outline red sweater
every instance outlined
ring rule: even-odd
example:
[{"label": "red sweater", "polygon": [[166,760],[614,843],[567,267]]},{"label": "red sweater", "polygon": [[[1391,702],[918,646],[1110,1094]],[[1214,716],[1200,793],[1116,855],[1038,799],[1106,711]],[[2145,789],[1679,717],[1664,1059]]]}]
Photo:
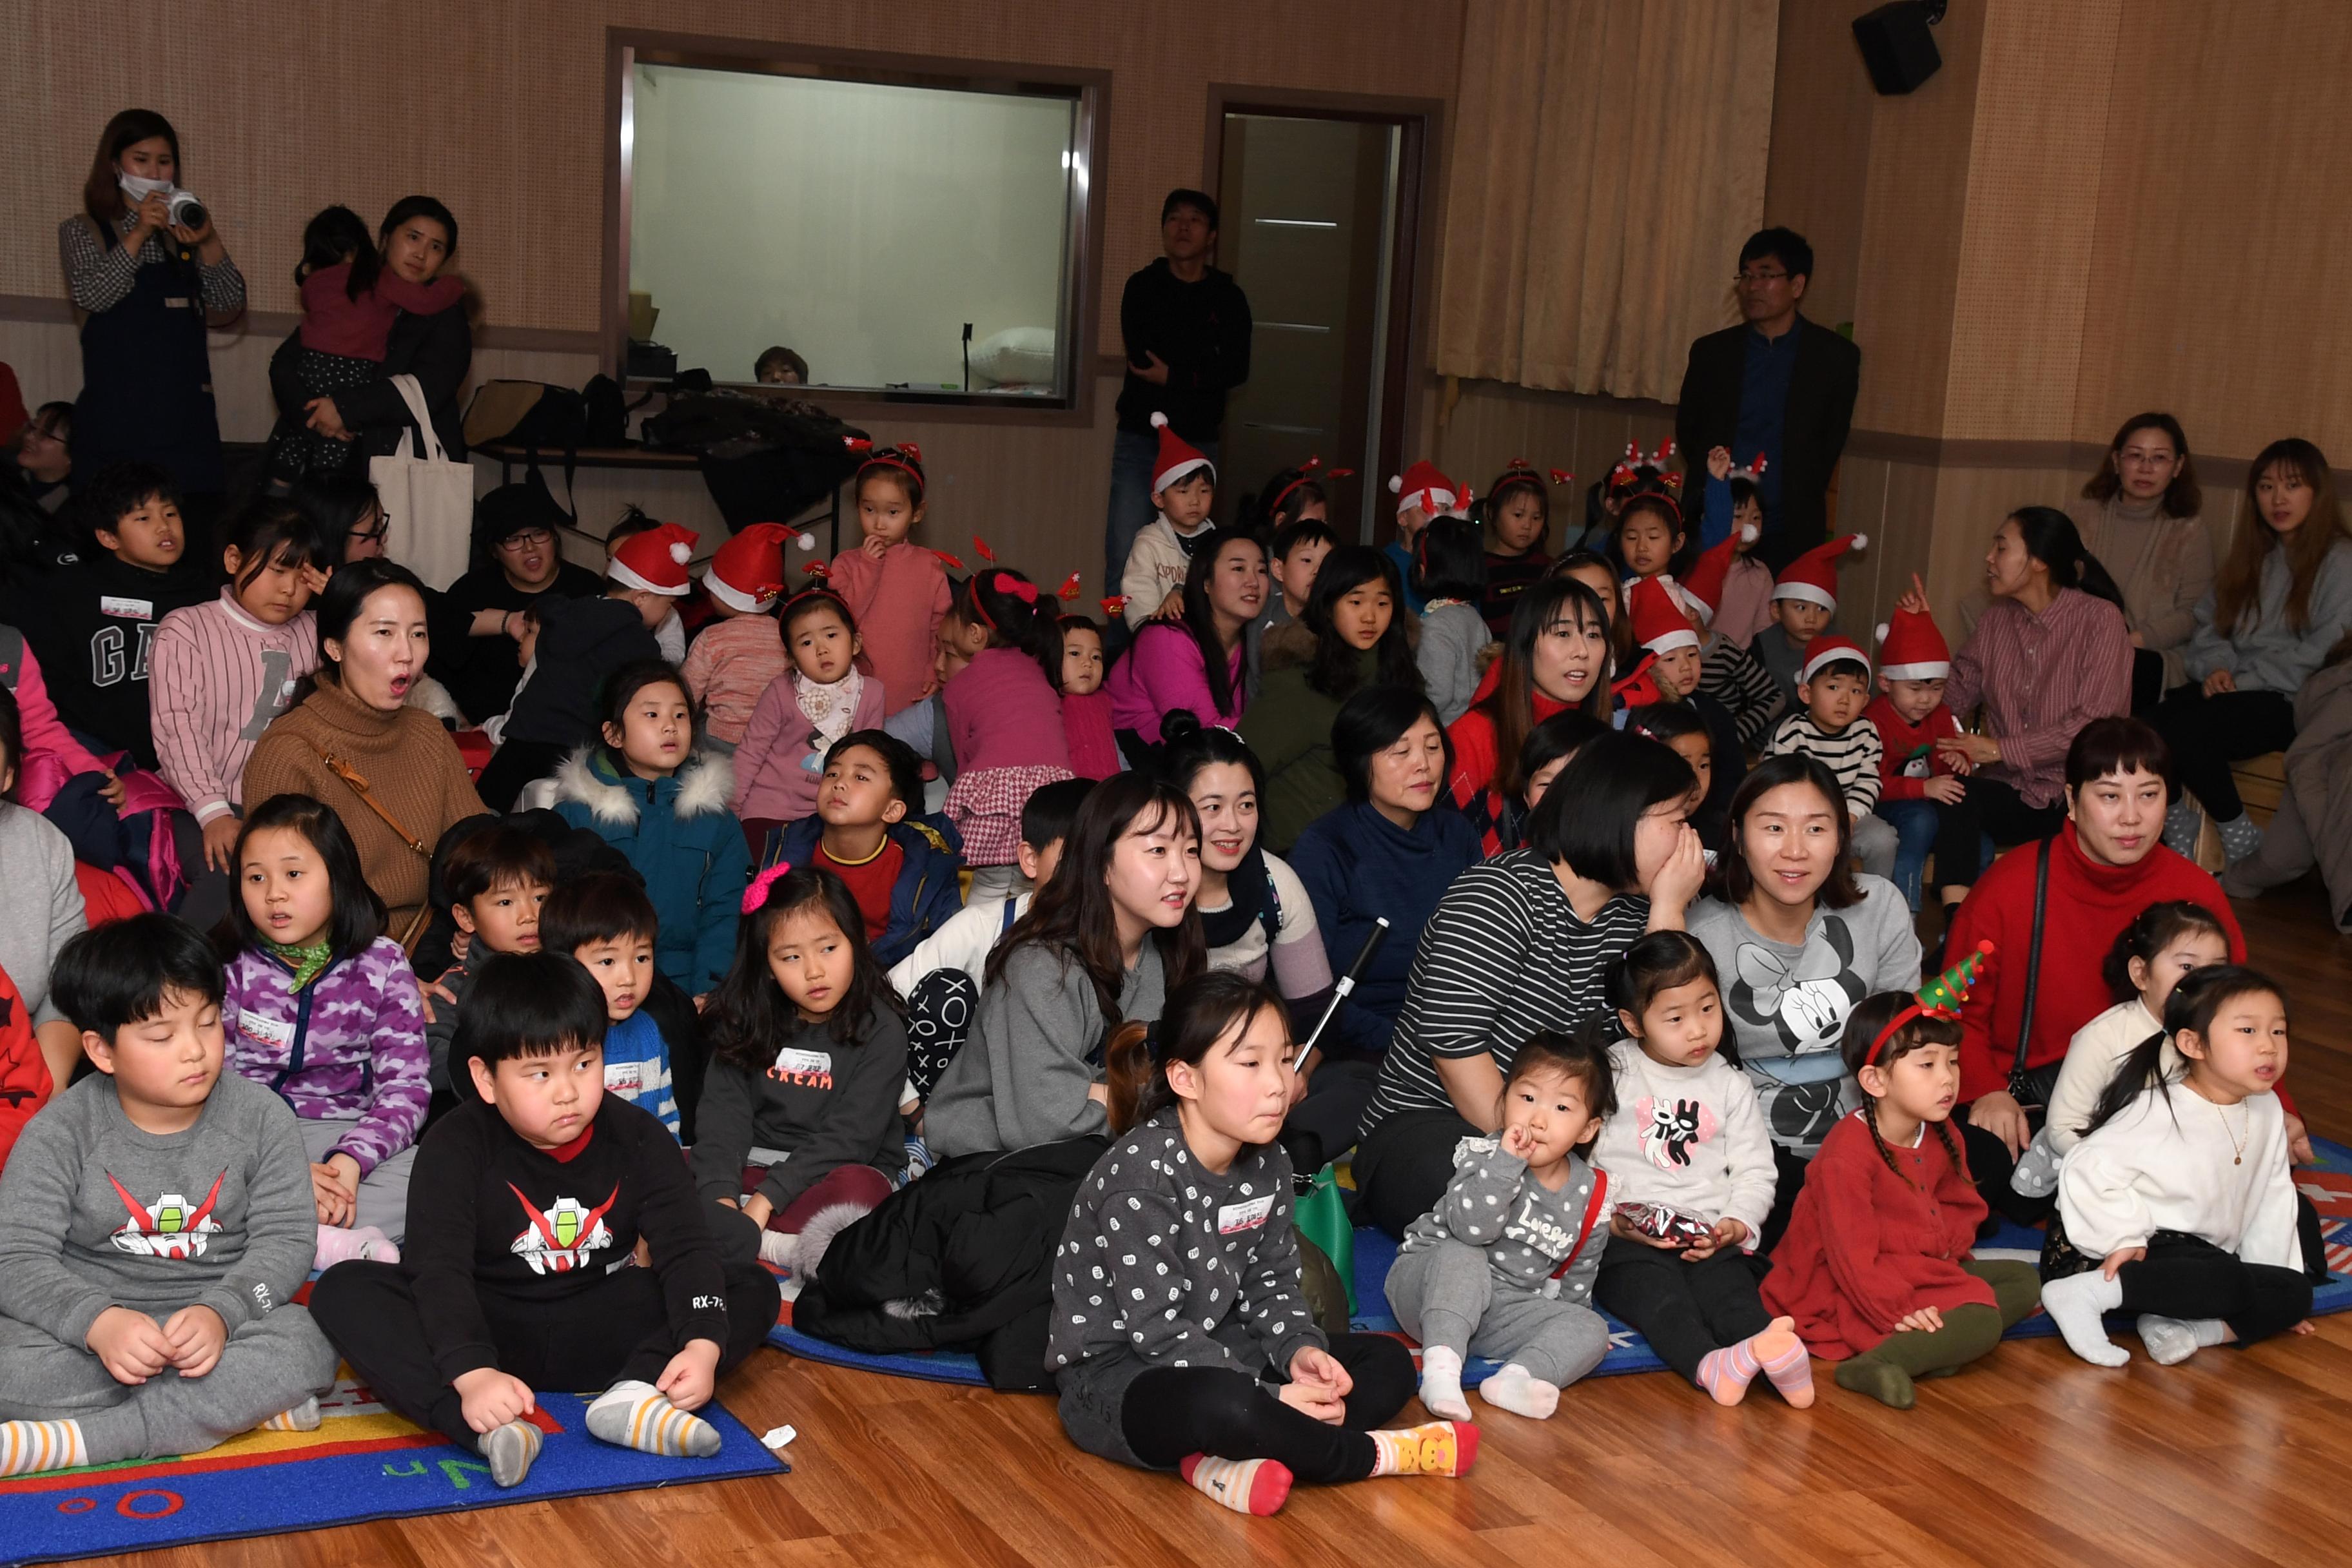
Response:
[{"label": "red sweater", "polygon": [[[1486,672],[1473,697],[1473,705],[1447,731],[1455,757],[1450,789],[1455,804],[1482,826],[1482,852],[1489,857],[1504,849],[1496,826],[1504,818],[1506,804],[1491,786],[1500,761],[1496,725],[1480,706],[1493,694],[1498,685],[1501,662],[1498,658]],[[1538,723],[1568,706],[1530,689],[1533,721]]]},{"label": "red sweater", "polygon": [[[2057,837],[2051,863],[2037,1004],[2026,1059],[2029,1068],[2062,1059],[2075,1031],[2115,1003],[2101,974],[2104,963],[2126,926],[2151,903],[2179,899],[2212,910],[2228,933],[2232,963],[2244,962],[2244,939],[2228,900],[2213,879],[2160,843],[2133,867],[2095,865],[2080,850],[2071,821]],[[1987,977],[1976,985],[1962,1010],[1960,1101],[1967,1103],[2008,1085],[2021,1012],[2034,900],[2036,847],[2028,843],[2006,853],[1979,879],[1954,918],[1945,946],[1948,953],[1966,953],[1986,938],[1996,945],[1997,958]]]},{"label": "red sweater", "polygon": [[[1961,733],[1958,723],[1948,707],[1939,702],[1916,728],[1905,721],[1884,693],[1867,705],[1862,717],[1874,722],[1884,742],[1880,763],[1882,802],[1924,799],[1923,786],[1927,777],[1948,775],[1954,772],[1946,755],[1935,750],[1936,740]],[[1923,759],[1927,764],[1926,772],[1909,773],[1905,770]]]},{"label": "red sweater", "polygon": [[1987,1209],[1962,1160],[1950,1160],[1934,1129],[1924,1127],[1916,1148],[1889,1146],[1897,1170],[1890,1170],[1860,1111],[1832,1127],[1811,1165],[1760,1292],[1769,1313],[1789,1316],[1811,1353],[1830,1362],[1846,1359],[1877,1347],[1910,1312],[1930,1306],[1943,1312],[1966,1304],[1994,1305],[1991,1286],[1961,1269]]}]

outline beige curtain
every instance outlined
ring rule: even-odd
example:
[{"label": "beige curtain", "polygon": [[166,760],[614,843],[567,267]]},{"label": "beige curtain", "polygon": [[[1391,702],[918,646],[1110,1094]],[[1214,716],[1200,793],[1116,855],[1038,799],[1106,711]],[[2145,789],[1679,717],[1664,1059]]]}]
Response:
[{"label": "beige curtain", "polygon": [[1440,373],[1547,389],[1674,401],[1692,338],[1731,322],[1730,287],[1739,245],[1761,220],[1778,36],[1778,0],[1470,0],[1466,14],[1441,279],[1436,360]]}]

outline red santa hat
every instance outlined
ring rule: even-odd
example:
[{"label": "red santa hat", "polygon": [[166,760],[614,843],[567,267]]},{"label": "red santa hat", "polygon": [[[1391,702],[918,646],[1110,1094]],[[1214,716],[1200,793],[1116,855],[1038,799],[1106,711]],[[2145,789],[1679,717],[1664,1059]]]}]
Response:
[{"label": "red santa hat", "polygon": [[1840,558],[1848,552],[1866,548],[1866,535],[1856,533],[1834,538],[1799,555],[1776,578],[1772,598],[1807,601],[1834,611],[1837,605],[1837,570]]},{"label": "red santa hat", "polygon": [[1894,680],[1929,680],[1948,678],[1951,668],[1951,655],[1945,640],[1930,614],[1897,609],[1890,624],[1877,627],[1882,674]]},{"label": "red santa hat", "polygon": [[1159,432],[1159,449],[1154,467],[1152,489],[1155,495],[1166,489],[1197,469],[1206,469],[1213,486],[1216,477],[1214,466],[1206,456],[1179,437],[1171,426],[1164,413],[1154,411],[1149,420]]},{"label": "red santa hat", "polygon": [[1412,463],[1402,476],[1391,476],[1387,484],[1391,493],[1398,496],[1398,512],[1416,509],[1433,518],[1442,515],[1465,515],[1461,489],[1432,462],[1424,459]]},{"label": "red santa hat", "polygon": [[1832,663],[1847,662],[1859,663],[1866,678],[1871,663],[1861,645],[1840,634],[1825,634],[1815,638],[1805,650],[1805,658],[1797,677],[1801,683],[1809,682],[1822,669]]},{"label": "red santa hat", "polygon": [[784,542],[792,538],[803,551],[814,549],[814,539],[802,531],[776,522],[761,522],[746,526],[716,552],[703,574],[704,586],[713,598],[730,608],[746,613],[757,613],[771,605],[785,588]]},{"label": "red santa hat", "polygon": [[681,596],[688,592],[690,582],[688,566],[699,534],[674,523],[665,522],[628,538],[616,551],[607,568],[606,578],[628,587],[670,596]]},{"label": "red santa hat", "polygon": [[1670,577],[1660,576],[1637,580],[1630,591],[1630,611],[1634,640],[1643,648],[1660,655],[1684,648],[1699,647],[1700,639],[1691,624]]},{"label": "red santa hat", "polygon": [[1753,542],[1759,531],[1751,524],[1701,554],[1687,579],[1679,584],[1684,597],[1706,621],[1711,621],[1720,605],[1730,566],[1734,563],[1739,543]]}]

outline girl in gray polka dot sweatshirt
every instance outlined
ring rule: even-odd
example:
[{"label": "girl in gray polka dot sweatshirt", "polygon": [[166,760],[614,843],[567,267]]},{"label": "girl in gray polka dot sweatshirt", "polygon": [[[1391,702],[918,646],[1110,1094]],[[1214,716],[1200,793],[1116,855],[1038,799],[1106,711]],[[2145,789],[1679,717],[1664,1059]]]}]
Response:
[{"label": "girl in gray polka dot sweatshirt", "polygon": [[1613,1080],[1600,1043],[1543,1031],[1520,1048],[1503,1089],[1502,1128],[1496,1136],[1465,1138],[1455,1147],[1454,1177],[1437,1205],[1409,1226],[1385,1287],[1399,1322],[1424,1343],[1420,1394],[1433,1415],[1462,1420],[1470,1413],[1460,1382],[1465,1357],[1475,1356],[1505,1363],[1479,1386],[1486,1402],[1539,1419],[1553,1413],[1560,1388],[1591,1372],[1610,1348],[1606,1324],[1590,1303],[1607,1230],[1608,1177],[1578,1157],[1614,1108]]}]

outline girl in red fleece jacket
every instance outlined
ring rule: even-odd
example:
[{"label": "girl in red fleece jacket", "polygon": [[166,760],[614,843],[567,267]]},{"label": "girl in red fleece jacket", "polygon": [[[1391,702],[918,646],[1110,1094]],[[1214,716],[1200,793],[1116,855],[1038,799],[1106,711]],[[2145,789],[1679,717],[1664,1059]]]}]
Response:
[{"label": "girl in red fleece jacket", "polygon": [[1812,1355],[1835,1363],[1837,1385],[1901,1410],[1913,1407],[1915,1378],[1955,1370],[1991,1352],[2005,1329],[2032,1311],[2038,1300],[2038,1273],[2031,1263],[1971,1259],[1977,1226],[1988,1213],[1948,1122],[1958,1094],[1961,1031],[1955,1013],[1924,1000],[1952,983],[1949,975],[1919,997],[1895,991],[1873,994],[1853,1008],[1842,1043],[1844,1060],[1864,1093],[1864,1105],[1832,1129],[1811,1165],[1761,1290],[1767,1311],[1790,1318]]}]

